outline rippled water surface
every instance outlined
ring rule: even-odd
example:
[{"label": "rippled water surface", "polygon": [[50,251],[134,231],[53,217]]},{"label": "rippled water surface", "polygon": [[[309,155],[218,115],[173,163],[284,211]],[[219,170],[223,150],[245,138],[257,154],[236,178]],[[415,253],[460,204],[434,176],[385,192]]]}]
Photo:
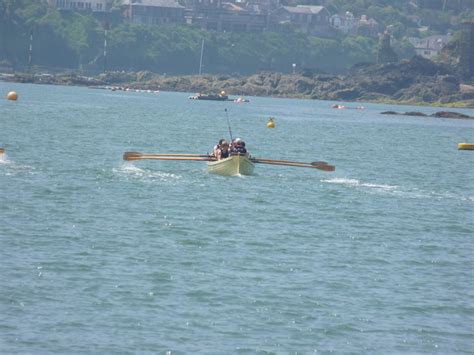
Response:
[{"label": "rippled water surface", "polygon": [[[0,100],[0,145],[8,153],[0,158],[0,353],[191,353],[214,354],[241,353],[468,353],[474,349],[474,241],[474,152],[456,150],[459,142],[474,142],[474,121],[379,115],[384,110],[436,112],[435,108],[374,105],[366,104],[366,110],[331,110],[331,102],[256,98],[245,104],[187,100],[187,94],[118,92],[69,87],[40,86],[0,83],[1,96],[14,89],[19,95],[18,102]],[[225,108],[228,112],[233,135],[244,138],[251,153],[258,157],[305,161],[325,160],[336,166],[336,172],[258,164],[254,177],[227,177],[209,175],[203,162],[122,161],[123,151],[201,153],[209,152],[220,137],[229,137]],[[276,129],[266,129],[268,116],[276,117]]]}]

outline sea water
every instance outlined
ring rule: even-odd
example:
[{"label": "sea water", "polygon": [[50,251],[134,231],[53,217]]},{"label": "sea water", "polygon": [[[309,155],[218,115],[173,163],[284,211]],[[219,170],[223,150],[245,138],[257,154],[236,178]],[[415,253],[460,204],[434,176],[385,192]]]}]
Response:
[{"label": "sea water", "polygon": [[[437,108],[363,104],[364,110],[351,109],[360,104],[345,103],[347,109],[331,109],[333,102],[250,97],[250,103],[219,102],[187,100],[189,94],[110,91],[85,88],[0,83],[1,96],[14,89],[19,95],[18,101],[0,100],[0,147],[7,149],[0,162],[0,353],[161,353],[165,354],[296,353],[472,353],[474,346],[474,241],[474,152],[456,150],[459,142],[474,142],[474,120],[380,115],[385,110],[435,112]],[[325,161],[336,166],[336,172],[258,164],[253,176],[225,177],[208,174],[205,162],[183,161],[122,161],[124,151],[152,153],[208,153],[220,138],[229,138],[229,128],[233,136],[244,139],[252,156],[308,162]],[[275,117],[276,129],[265,128],[269,117]],[[457,110],[474,116],[473,110]]]}]

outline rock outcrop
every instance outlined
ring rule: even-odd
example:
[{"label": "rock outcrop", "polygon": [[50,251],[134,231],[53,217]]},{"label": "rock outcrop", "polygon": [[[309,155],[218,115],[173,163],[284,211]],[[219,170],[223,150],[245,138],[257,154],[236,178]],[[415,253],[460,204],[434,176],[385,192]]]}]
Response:
[{"label": "rock outcrop", "polygon": [[429,117],[447,118],[460,119],[474,119],[474,116],[471,116],[457,112],[447,111],[442,111],[434,113],[429,115],[424,113],[415,111],[416,112],[410,112],[400,113],[393,111],[384,111],[386,112],[381,112],[381,114],[388,115],[403,115],[408,116]]},{"label": "rock outcrop", "polygon": [[225,90],[230,95],[293,97],[343,101],[393,101],[406,103],[447,104],[460,102],[466,106],[474,107],[474,83],[462,83],[451,67],[416,56],[410,60],[397,63],[379,64],[360,64],[355,66],[344,76],[318,73],[307,70],[297,74],[284,74],[272,72],[264,72],[245,77],[232,77],[224,75],[182,76],[163,76],[148,72],[129,73],[119,72],[111,72],[91,78],[72,74],[43,77],[36,75],[14,75],[11,80],[16,81],[70,85],[107,86],[113,85],[138,89],[190,92],[215,93]]}]

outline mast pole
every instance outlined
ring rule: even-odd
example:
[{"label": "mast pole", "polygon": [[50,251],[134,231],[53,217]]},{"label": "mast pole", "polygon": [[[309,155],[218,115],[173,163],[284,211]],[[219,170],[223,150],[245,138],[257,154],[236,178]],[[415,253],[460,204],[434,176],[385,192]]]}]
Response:
[{"label": "mast pole", "polygon": [[200,58],[199,71],[199,75],[201,75],[202,71],[202,63],[203,59],[204,43],[204,39],[202,40],[201,51]]}]

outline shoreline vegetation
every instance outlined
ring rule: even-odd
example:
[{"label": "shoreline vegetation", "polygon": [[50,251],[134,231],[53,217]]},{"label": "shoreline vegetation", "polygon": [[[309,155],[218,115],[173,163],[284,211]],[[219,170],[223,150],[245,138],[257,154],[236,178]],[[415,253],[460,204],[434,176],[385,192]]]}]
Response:
[{"label": "shoreline vegetation", "polygon": [[131,72],[109,72],[93,76],[87,76],[74,73],[54,74],[36,74],[26,73],[0,74],[1,81],[42,84],[83,86],[101,89],[119,89],[141,90],[207,93],[218,93],[224,90],[228,95],[312,99],[351,102],[363,102],[459,108],[474,108],[474,83],[462,83],[457,75],[450,68],[415,55],[412,59],[397,63],[381,64],[357,64],[345,75],[334,75],[309,71],[302,71],[291,74],[285,74],[274,72],[263,72],[252,75],[235,77],[227,75],[197,75],[171,76],[155,74],[149,71]]}]

